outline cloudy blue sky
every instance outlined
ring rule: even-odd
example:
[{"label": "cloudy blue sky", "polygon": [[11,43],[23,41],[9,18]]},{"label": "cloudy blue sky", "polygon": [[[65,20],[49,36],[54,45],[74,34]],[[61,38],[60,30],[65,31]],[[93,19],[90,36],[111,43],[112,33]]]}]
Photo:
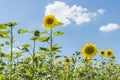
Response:
[{"label": "cloudy blue sky", "polygon": [[[58,30],[66,32],[64,33],[66,34],[53,41],[60,43],[58,44],[61,46],[63,46],[62,51],[61,55],[65,55],[69,56],[76,51],[80,51],[82,46],[86,43],[95,43],[97,46],[99,51],[101,49],[107,50],[105,49],[111,49],[114,51],[117,61],[120,62],[120,58],[119,60],[120,54],[120,36],[119,38],[120,32],[120,14],[119,16],[120,10],[119,6],[120,4],[120,0],[56,0],[58,1],[54,0],[0,0],[0,23],[6,23],[10,21],[14,21],[19,23],[18,28],[23,28],[25,29],[34,30],[38,29],[41,31],[45,29],[41,26],[43,26],[43,22],[42,20],[45,15],[51,14],[51,13],[55,15],[59,21],[63,22],[65,25],[61,27],[58,27],[54,30],[56,31]],[[24,35],[18,36],[17,40],[16,45],[20,45],[27,42],[28,38],[27,35]],[[44,46],[44,44],[41,44],[39,45]],[[15,29],[16,31],[17,29],[17,28]]]}]

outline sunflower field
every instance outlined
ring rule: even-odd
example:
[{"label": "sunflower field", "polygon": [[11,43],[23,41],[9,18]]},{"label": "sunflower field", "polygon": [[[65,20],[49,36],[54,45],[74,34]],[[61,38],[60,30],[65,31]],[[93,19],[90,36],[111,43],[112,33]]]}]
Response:
[{"label": "sunflower field", "polygon": [[[54,31],[54,28],[65,25],[64,24],[64,23],[58,21],[55,16],[51,14],[44,17],[43,22],[44,28],[47,28],[43,31],[22,29],[23,28],[18,29],[16,34],[20,36],[28,34],[32,34],[31,38],[25,41],[27,42],[28,40],[32,41],[33,44],[26,43],[16,47],[19,51],[18,52],[14,52],[13,47],[14,49],[16,35],[13,34],[13,33],[15,29],[19,24],[15,22],[1,23],[0,26],[0,39],[4,41],[5,42],[0,43],[0,80],[120,80],[120,64],[115,63],[115,60],[114,51],[110,49],[106,50],[99,50],[96,45],[97,44],[91,43],[86,43],[80,50],[73,53],[71,57],[63,56],[56,53],[61,52],[61,48],[58,44],[53,42],[53,36],[58,37],[64,35],[64,32],[60,31]],[[2,48],[4,48],[5,47],[9,47],[10,49],[8,53],[3,52]],[[37,46],[36,47],[37,43],[47,44],[48,45],[47,47]],[[94,56],[99,55],[99,59]],[[28,54],[27,56],[25,55]]]}]

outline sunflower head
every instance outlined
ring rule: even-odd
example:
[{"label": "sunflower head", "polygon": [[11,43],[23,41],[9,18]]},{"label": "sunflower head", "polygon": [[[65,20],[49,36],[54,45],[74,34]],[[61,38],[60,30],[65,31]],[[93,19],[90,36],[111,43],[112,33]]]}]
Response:
[{"label": "sunflower head", "polygon": [[114,62],[110,62],[109,66],[111,67],[114,66]]},{"label": "sunflower head", "polygon": [[68,66],[64,66],[64,70],[68,70]]},{"label": "sunflower head", "polygon": [[40,60],[39,56],[35,55],[33,59],[36,63],[37,62]]},{"label": "sunflower head", "polygon": [[114,55],[113,51],[111,50],[106,50],[105,55],[110,58],[112,58]]},{"label": "sunflower head", "polygon": [[52,29],[54,27],[56,27],[54,26],[58,23],[56,17],[52,15],[48,15],[46,16],[45,16],[43,20],[44,22],[44,27],[50,29]]},{"label": "sunflower head", "polygon": [[62,62],[60,59],[58,62],[57,61],[55,65],[58,66],[63,63]]},{"label": "sunflower head", "polygon": [[100,50],[100,56],[105,56],[105,51],[104,50]]},{"label": "sunflower head", "polygon": [[96,54],[97,53],[97,49],[95,44],[85,44],[82,49],[81,52],[83,55],[85,59],[89,59],[93,58]]},{"label": "sunflower head", "polygon": [[116,70],[120,71],[120,66],[116,68],[118,69]]},{"label": "sunflower head", "polygon": [[70,63],[70,58],[65,58],[65,60],[64,60],[67,65],[71,64]]}]

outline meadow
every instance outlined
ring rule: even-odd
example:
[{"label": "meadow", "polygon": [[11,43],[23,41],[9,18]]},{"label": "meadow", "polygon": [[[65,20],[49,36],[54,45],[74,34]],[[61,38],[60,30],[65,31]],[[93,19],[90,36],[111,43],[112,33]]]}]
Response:
[{"label": "meadow", "polygon": [[[57,53],[60,52],[62,47],[58,45],[60,43],[54,43],[53,39],[53,35],[56,38],[65,34],[61,31],[54,31],[54,28],[65,25],[64,24],[64,23],[57,21],[56,17],[53,15],[48,15],[44,17],[43,22],[43,23],[45,30],[42,31],[38,30],[33,30],[21,29],[23,28],[18,29],[17,34],[21,36],[25,34],[32,34],[31,38],[30,39],[33,43],[34,44],[29,44],[27,43],[17,47],[15,48],[19,49],[19,52],[15,52],[13,51],[15,40],[15,35],[13,34],[14,28],[16,28],[19,24],[15,22],[1,23],[0,26],[0,37],[1,41],[3,38],[4,42],[5,43],[0,43],[0,80],[120,80],[120,64],[117,64],[115,61],[114,51],[110,49],[104,50],[99,50],[96,45],[98,44],[93,43],[88,43],[86,42],[80,50],[73,53],[71,57],[58,55]],[[11,50],[7,53],[3,53],[5,52],[1,49],[7,45],[10,49]],[[38,42],[43,43],[48,45],[48,47],[35,46]],[[25,57],[26,58],[20,58],[25,55],[28,54],[30,55]],[[94,56],[99,55],[100,59],[98,59]],[[39,48],[38,52],[35,48]]]}]

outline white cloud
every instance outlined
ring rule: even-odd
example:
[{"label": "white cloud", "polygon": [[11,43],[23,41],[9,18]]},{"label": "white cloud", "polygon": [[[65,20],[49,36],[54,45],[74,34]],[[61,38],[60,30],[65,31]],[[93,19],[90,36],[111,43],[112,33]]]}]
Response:
[{"label": "white cloud", "polygon": [[99,9],[95,12],[89,12],[87,8],[84,8],[80,6],[75,5],[71,6],[68,5],[64,2],[59,1],[55,1],[53,4],[49,4],[45,7],[46,11],[45,9],[45,15],[51,14],[55,15],[58,20],[58,21],[62,22],[66,25],[71,24],[71,21],[73,21],[77,24],[79,25],[83,23],[86,23],[91,21],[92,17],[94,17],[99,14],[103,14],[105,10],[103,9]]},{"label": "white cloud", "polygon": [[120,27],[118,24],[112,23],[107,24],[106,26],[102,26],[100,27],[100,31],[107,32],[108,32],[119,29]]}]

